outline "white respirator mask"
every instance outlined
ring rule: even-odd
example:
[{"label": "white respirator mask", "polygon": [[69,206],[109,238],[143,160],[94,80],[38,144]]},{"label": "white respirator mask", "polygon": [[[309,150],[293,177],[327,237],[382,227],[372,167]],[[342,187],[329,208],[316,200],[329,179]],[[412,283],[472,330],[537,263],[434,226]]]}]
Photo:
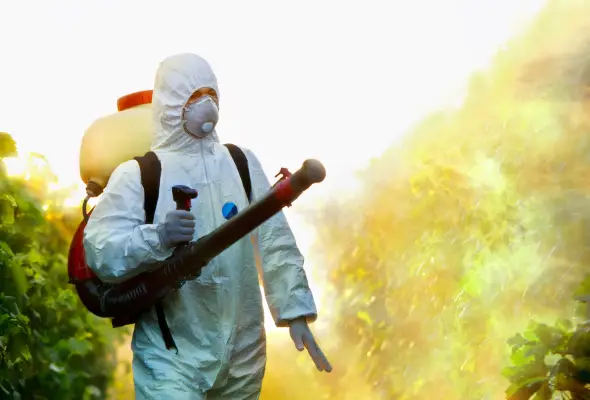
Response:
[{"label": "white respirator mask", "polygon": [[205,95],[194,102],[184,107],[182,117],[183,127],[186,132],[198,138],[203,138],[210,134],[214,129],[219,119],[218,107],[212,97]]}]

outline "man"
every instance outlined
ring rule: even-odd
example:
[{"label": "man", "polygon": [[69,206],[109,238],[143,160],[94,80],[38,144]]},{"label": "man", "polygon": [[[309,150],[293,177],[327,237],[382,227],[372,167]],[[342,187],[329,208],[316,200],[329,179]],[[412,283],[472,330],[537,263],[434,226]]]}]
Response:
[{"label": "man", "polygon": [[[319,370],[331,372],[331,366],[317,345],[307,324],[316,318],[317,312],[303,267],[303,259],[283,212],[279,213],[255,230],[260,249],[254,249],[249,238],[244,238],[214,259],[203,269],[200,277],[183,285],[180,290],[164,299],[163,305],[167,322],[179,353],[166,349],[155,312],[146,313],[136,324],[132,341],[134,378],[137,399],[259,399],[266,361],[266,348],[262,306],[255,252],[260,251],[262,266],[260,273],[271,313],[277,326],[288,327],[298,351],[306,347]],[[164,59],[157,71],[153,96],[154,137],[152,147],[162,164],[159,199],[153,224],[144,224],[144,195],[137,162],[129,161],[119,166],[112,176],[86,227],[84,241],[88,264],[103,281],[109,283],[121,282],[142,272],[137,267],[142,263],[167,259],[178,244],[202,237],[226,221],[222,213],[222,205],[232,201],[240,210],[249,205],[237,169],[226,148],[220,144],[215,128],[218,121],[219,93],[216,77],[206,61],[194,54],[181,54]],[[248,161],[254,202],[271,188],[258,160],[251,151],[244,149]],[[198,190],[191,212],[176,210],[171,191],[172,186],[181,184]]]}]

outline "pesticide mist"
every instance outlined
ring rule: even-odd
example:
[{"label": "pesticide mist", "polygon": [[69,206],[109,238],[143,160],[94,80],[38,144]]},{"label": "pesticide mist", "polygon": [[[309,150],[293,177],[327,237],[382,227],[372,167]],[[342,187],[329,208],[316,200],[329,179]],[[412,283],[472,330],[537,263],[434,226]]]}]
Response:
[{"label": "pesticide mist", "polygon": [[590,101],[585,97],[590,80],[590,2],[552,1],[524,36],[513,39],[496,57],[487,72],[473,76],[462,108],[436,114],[421,122],[398,147],[389,150],[363,173],[361,195],[349,202],[334,201],[310,217],[318,231],[314,252],[328,288],[322,318],[330,319],[330,329],[319,337],[336,370],[328,376],[318,374],[302,354],[300,369],[292,373],[276,366],[290,343],[271,337],[264,399],[496,399],[503,398],[509,383],[501,372],[510,362],[510,347],[506,342],[534,320],[551,324],[562,318],[573,319],[579,307],[573,293],[584,278],[590,261]]}]

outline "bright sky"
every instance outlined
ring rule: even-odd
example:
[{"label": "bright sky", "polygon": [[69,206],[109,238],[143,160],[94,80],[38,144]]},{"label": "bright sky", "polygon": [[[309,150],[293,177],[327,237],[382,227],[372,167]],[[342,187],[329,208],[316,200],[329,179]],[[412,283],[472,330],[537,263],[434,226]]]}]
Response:
[{"label": "bright sky", "polygon": [[[122,95],[151,88],[159,60],[178,52],[196,52],[208,60],[216,73],[220,84],[221,115],[217,130],[221,140],[245,146],[256,152],[271,178],[283,166],[296,170],[305,158],[319,158],[328,170],[327,180],[297,201],[302,204],[351,182],[352,173],[406,132],[410,125],[435,108],[460,101],[464,86],[472,70],[486,66],[493,53],[545,4],[546,0],[366,0],[360,1],[304,0],[293,3],[265,0],[235,1],[169,1],[107,0],[89,2],[57,0],[18,1],[0,0],[0,130],[13,134],[21,152],[35,151],[46,155],[63,184],[79,183],[78,154],[82,134],[95,118],[116,112],[116,99]],[[297,217],[295,204],[287,213],[304,254],[312,242],[312,231]]]}]

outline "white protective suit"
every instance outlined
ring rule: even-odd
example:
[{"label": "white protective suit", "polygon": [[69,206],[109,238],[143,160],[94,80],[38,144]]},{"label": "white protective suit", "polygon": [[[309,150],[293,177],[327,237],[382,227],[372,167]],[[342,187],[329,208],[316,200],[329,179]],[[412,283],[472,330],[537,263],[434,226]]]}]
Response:
[{"label": "white protective suit", "polygon": [[[135,326],[132,344],[134,377],[137,399],[258,399],[267,360],[262,301],[254,252],[259,250],[262,262],[261,275],[269,308],[277,326],[288,326],[289,320],[304,316],[311,322],[316,318],[317,312],[303,267],[304,260],[282,211],[255,230],[260,249],[253,249],[251,238],[245,237],[213,260],[204,268],[200,277],[187,283],[177,292],[164,299],[164,309],[167,321],[179,352],[166,350],[154,311],[144,314]],[[193,54],[181,54],[164,59],[157,72],[153,96],[154,136],[152,146],[162,165],[159,199],[153,224],[144,224],[143,192],[138,164],[133,160],[123,163],[114,172],[89,220],[83,237],[88,264],[101,280],[111,283],[120,282],[141,272],[138,268],[139,263],[167,259],[173,252],[164,248],[157,234],[157,224],[163,222],[167,212],[175,209],[171,191],[172,186],[182,184],[198,190],[198,197],[192,201],[192,212],[195,217],[195,240],[223,224],[222,206],[230,200],[243,210],[248,203],[237,169],[228,151],[219,141],[215,131],[201,140],[183,131],[181,119],[182,108],[193,92],[204,87],[212,88],[219,94],[215,75],[206,61]],[[247,149],[243,149],[247,157],[251,176],[253,201],[265,194],[271,185],[255,155]]]}]

